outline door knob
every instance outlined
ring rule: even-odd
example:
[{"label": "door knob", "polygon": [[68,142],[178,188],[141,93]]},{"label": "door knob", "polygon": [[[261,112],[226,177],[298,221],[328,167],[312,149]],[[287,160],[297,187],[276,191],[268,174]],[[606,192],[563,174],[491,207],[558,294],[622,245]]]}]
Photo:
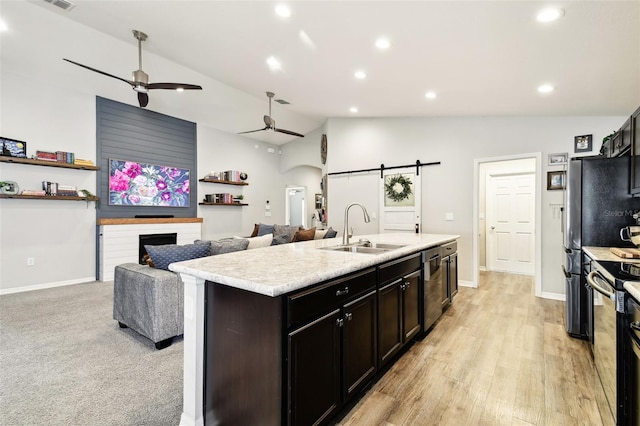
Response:
[{"label": "door knob", "polygon": [[495,226],[491,226],[491,230],[495,230]]}]

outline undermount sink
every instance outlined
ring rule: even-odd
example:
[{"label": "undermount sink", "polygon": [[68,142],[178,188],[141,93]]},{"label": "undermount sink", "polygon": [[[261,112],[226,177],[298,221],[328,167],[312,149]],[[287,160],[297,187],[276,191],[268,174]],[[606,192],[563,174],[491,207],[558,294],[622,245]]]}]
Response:
[{"label": "undermount sink", "polygon": [[385,244],[381,244],[371,243],[371,246],[359,245],[342,245],[336,246],[324,247],[321,249],[327,250],[349,252],[358,253],[379,254],[394,250],[405,246],[403,245]]}]

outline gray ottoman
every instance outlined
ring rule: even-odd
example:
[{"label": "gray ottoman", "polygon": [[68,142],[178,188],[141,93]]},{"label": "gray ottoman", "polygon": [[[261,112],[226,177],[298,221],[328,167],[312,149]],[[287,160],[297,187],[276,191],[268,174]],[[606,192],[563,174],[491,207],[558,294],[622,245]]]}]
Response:
[{"label": "gray ottoman", "polygon": [[172,272],[134,263],[127,263],[115,266],[114,287],[113,318],[118,321],[121,328],[130,328],[153,341],[157,349],[164,349],[170,345],[174,336],[182,335],[184,326],[183,284],[178,274]]}]

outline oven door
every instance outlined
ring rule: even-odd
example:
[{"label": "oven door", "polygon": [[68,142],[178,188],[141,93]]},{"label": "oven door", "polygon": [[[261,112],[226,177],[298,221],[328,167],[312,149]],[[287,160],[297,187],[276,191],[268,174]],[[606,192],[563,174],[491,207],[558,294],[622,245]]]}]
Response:
[{"label": "oven door", "polygon": [[594,303],[593,307],[594,325],[594,360],[596,368],[596,398],[603,424],[608,425],[616,425],[617,401],[617,367],[617,342],[615,290],[599,271],[595,270],[588,274],[587,281],[594,291]]}]

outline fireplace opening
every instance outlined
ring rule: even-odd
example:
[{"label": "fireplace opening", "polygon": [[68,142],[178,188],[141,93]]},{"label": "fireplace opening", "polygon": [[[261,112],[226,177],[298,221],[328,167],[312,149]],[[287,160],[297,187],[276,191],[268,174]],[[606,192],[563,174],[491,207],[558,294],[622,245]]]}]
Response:
[{"label": "fireplace opening", "polygon": [[152,245],[177,244],[177,233],[165,233],[163,234],[153,234],[139,235],[139,264],[147,264],[144,260],[145,255],[147,255],[147,252],[144,246],[147,245]]}]

